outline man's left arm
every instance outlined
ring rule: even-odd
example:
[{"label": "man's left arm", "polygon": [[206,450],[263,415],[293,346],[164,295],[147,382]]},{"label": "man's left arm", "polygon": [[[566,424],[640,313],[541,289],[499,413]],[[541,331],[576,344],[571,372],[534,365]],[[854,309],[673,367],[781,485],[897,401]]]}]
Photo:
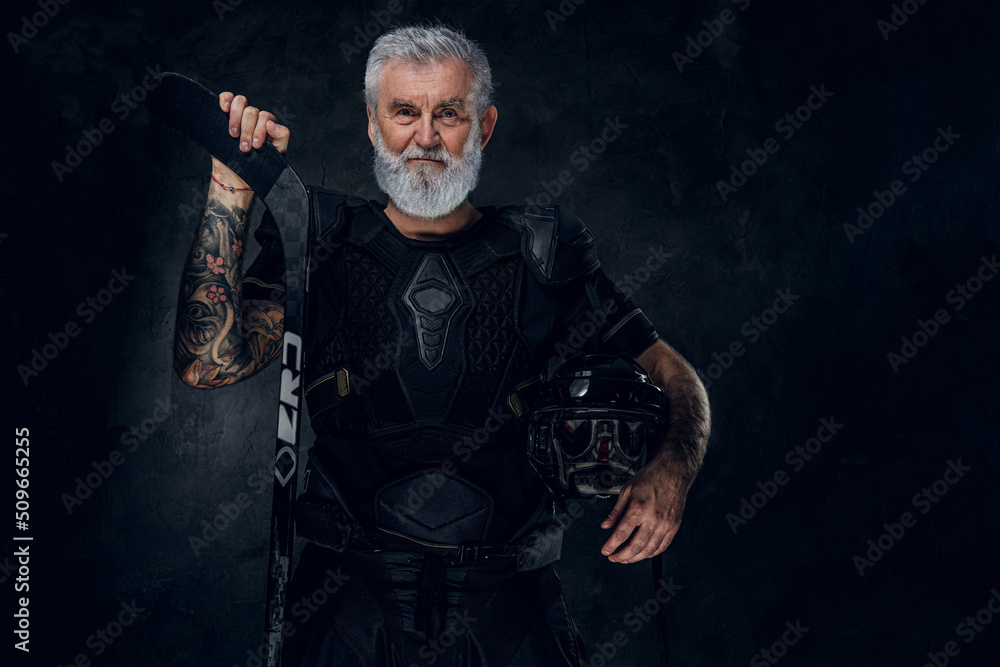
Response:
[{"label": "man's left arm", "polygon": [[620,494],[614,507],[601,525],[606,529],[614,528],[613,533],[603,546],[601,552],[614,562],[630,563],[652,557],[664,551],[672,541],[680,526],[687,494],[704,457],[710,430],[710,413],[706,390],[692,367],[680,354],[660,338],[635,358],[654,382],[667,394],[670,408],[670,425],[664,442],[657,455],[638,472]]}]

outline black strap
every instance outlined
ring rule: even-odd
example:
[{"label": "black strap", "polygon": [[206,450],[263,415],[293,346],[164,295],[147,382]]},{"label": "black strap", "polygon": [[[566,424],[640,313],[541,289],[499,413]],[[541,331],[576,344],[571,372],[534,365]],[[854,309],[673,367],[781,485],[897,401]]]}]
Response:
[{"label": "black strap", "polygon": [[[445,628],[447,612],[446,565],[444,557],[433,553],[428,553],[422,558],[418,576],[418,584],[414,622],[415,629],[423,632],[428,641],[438,635]],[[434,613],[437,609],[437,626],[434,622]]]}]

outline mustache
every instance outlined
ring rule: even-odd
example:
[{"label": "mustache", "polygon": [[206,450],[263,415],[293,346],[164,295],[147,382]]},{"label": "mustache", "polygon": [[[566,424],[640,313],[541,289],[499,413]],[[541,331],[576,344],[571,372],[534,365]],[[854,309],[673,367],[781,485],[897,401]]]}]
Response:
[{"label": "mustache", "polygon": [[[373,167],[379,187],[399,209],[408,215],[429,220],[438,219],[457,209],[477,183],[482,156],[480,148],[480,135],[476,126],[463,144],[460,156],[453,156],[442,143],[429,148],[413,144],[394,156],[384,144],[382,136],[375,127],[374,137],[375,149]],[[443,165],[440,170],[425,164],[409,165],[408,160],[418,158],[439,161]]]},{"label": "mustache", "polygon": [[403,150],[400,154],[397,159],[401,163],[405,163],[406,160],[419,158],[437,160],[443,162],[447,166],[451,166],[454,160],[450,153],[442,147],[438,147],[430,149],[425,149],[417,146],[413,146]]}]

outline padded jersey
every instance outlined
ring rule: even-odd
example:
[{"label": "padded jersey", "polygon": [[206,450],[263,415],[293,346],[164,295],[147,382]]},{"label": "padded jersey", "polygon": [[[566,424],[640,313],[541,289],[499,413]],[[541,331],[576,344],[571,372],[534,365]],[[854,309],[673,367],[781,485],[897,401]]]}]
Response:
[{"label": "padded jersey", "polygon": [[[402,236],[385,214],[383,204],[315,188],[312,193],[315,228],[305,335],[305,396],[317,440],[310,456],[330,475],[357,521],[368,531],[375,525],[378,490],[408,475],[414,478],[410,506],[418,516],[423,496],[434,494],[435,473],[457,474],[493,497],[495,507],[484,541],[494,543],[508,539],[527,521],[543,499],[544,490],[527,465],[524,414],[530,407],[530,388],[553,356],[565,358],[575,352],[622,352],[636,357],[658,337],[650,321],[600,270],[592,235],[575,215],[559,207],[528,212],[524,207],[480,207],[481,219],[442,241],[418,241]],[[274,299],[282,283],[282,254],[277,228],[266,212],[255,234],[263,249],[244,277],[244,299]]]}]

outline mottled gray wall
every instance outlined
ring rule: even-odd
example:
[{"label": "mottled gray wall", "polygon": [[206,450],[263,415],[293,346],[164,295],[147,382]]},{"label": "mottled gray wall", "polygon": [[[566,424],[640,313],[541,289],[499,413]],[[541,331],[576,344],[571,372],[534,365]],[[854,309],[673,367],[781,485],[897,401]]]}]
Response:
[{"label": "mottled gray wall", "polygon": [[[523,203],[568,169],[573,179],[559,196],[596,234],[605,270],[616,280],[636,275],[654,246],[673,255],[633,293],[665,338],[712,379],[712,445],[665,566],[680,589],[667,606],[676,665],[765,665],[758,653],[780,639],[788,622],[810,628],[780,662],[803,665],[921,665],[953,641],[953,665],[985,665],[1000,644],[1000,622],[973,633],[959,623],[986,606],[998,577],[997,329],[1000,280],[988,281],[962,308],[951,292],[998,251],[996,196],[998,158],[996,17],[984,3],[909,0],[890,31],[893,5],[887,2],[557,2],[437,3],[407,0],[393,20],[436,18],[463,27],[486,48],[494,69],[500,115],[475,203]],[[305,181],[376,198],[361,100],[363,54],[346,58],[341,46],[389,3],[267,3],[245,0],[220,16],[213,4],[73,2],[64,5],[25,43],[3,44],[4,189],[9,204],[0,224],[0,291],[7,316],[5,412],[14,425],[31,428],[32,653],[15,664],[68,665],[81,653],[95,665],[245,665],[262,628],[269,493],[262,490],[273,441],[276,368],[237,387],[209,393],[185,388],[170,369],[177,282],[206,187],[210,158],[116,98],[141,85],[147,66],[195,76],[213,90],[235,90],[280,115],[293,132],[289,159]],[[593,647],[622,630],[628,641],[608,665],[656,665],[661,648],[650,624],[634,635],[624,616],[652,595],[647,565],[613,566],[600,557],[602,505],[594,504],[570,529],[560,570],[580,627]],[[853,558],[909,510],[916,523],[861,577]],[[243,492],[251,505],[197,555],[188,539]],[[947,320],[908,363],[893,368],[887,357],[940,309]],[[898,178],[901,195],[864,233],[850,238],[844,227]],[[17,369],[70,323],[80,327],[43,371],[24,382]],[[763,145],[776,150],[746,183],[723,199],[716,184]],[[55,173],[52,166],[107,117],[114,129],[70,172]],[[915,182],[903,165],[933,143],[940,127],[961,135]],[[959,459],[970,468],[926,513],[912,499]],[[89,497],[67,509],[66,496],[117,448],[124,459]],[[816,434],[823,418],[844,425],[801,470],[786,454]],[[726,519],[781,470],[788,480],[744,526]],[[775,123],[808,101],[813,85],[832,93],[793,134]],[[143,611],[110,646],[88,636],[112,622],[132,599]],[[574,152],[600,134],[608,119],[622,123],[620,135],[592,162]],[[99,297],[117,270],[134,276],[124,290],[91,316],[85,299]],[[17,33],[39,5],[21,0],[7,4],[0,29]],[[679,69],[673,55],[721,17],[709,45]],[[764,332],[753,323],[775,300],[779,289],[798,297]],[[0,550],[5,601],[13,597],[12,541]],[[743,352],[725,369],[709,365],[738,341]],[[9,458],[3,464],[4,501],[12,475]],[[146,423],[145,441],[133,441],[127,432]]]}]

